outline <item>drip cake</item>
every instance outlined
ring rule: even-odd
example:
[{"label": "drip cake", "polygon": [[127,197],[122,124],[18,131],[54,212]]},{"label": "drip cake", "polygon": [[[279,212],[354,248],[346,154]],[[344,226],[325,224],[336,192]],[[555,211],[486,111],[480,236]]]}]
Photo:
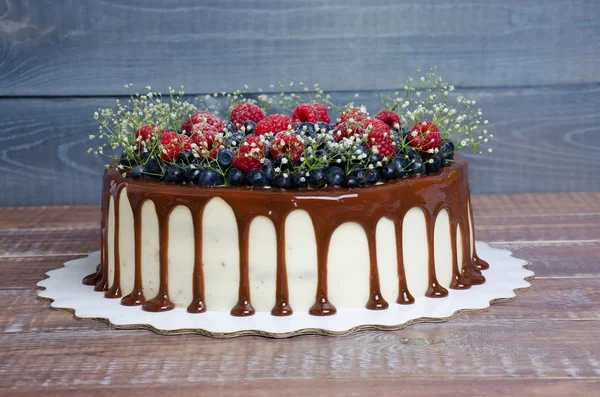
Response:
[{"label": "drip cake", "polygon": [[[456,151],[464,148],[479,149],[489,138],[485,129],[477,138],[482,113],[471,102],[459,96],[453,106],[448,103],[453,88],[430,73],[419,87],[406,86],[404,92],[382,99],[383,109],[371,118],[366,108],[353,105],[337,106],[316,86],[316,96],[309,100],[297,94],[273,95],[214,94],[230,101],[226,113],[218,117],[208,97],[196,106],[182,100],[184,94],[172,92],[169,102],[150,92],[134,95],[128,105],[99,111],[100,137],[106,142],[94,150],[105,154],[119,148],[123,151],[108,165],[103,178],[100,264],[83,282],[106,297],[147,312],[163,312],[181,308],[196,315],[212,311],[243,317],[265,312],[277,317],[308,313],[314,316],[334,316],[341,309],[387,310],[393,305],[410,305],[419,299],[447,299],[450,290],[468,289],[486,281],[481,271],[489,265],[477,256],[466,158]],[[277,105],[288,105],[289,114]]]}]

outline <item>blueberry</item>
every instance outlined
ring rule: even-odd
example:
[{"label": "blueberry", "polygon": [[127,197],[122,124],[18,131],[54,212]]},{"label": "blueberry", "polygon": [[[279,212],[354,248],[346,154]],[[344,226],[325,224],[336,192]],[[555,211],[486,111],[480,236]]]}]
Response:
[{"label": "blueberry", "polygon": [[443,165],[443,159],[441,155],[440,154],[436,154],[426,161],[425,164],[427,174],[436,173],[440,171]]},{"label": "blueberry", "polygon": [[296,133],[303,136],[310,137],[316,137],[315,126],[313,123],[307,122],[303,122],[305,123],[295,123],[294,128],[295,133]]},{"label": "blueberry", "polygon": [[164,166],[160,160],[155,158],[153,159],[148,160],[144,166],[144,171],[147,175],[160,178],[163,175],[164,171]]},{"label": "blueberry", "polygon": [[347,175],[349,176],[346,176],[342,184],[343,187],[348,188],[355,188],[359,187],[359,184],[356,176],[352,175]]},{"label": "blueberry", "polygon": [[414,158],[416,159],[411,159],[409,163],[409,172],[414,173],[419,175],[423,175],[427,173],[427,171],[425,165],[421,159],[418,159]]},{"label": "blueberry", "polygon": [[368,156],[369,152],[369,149],[364,145],[360,145],[354,149],[351,155],[351,159],[355,161],[360,161],[363,155],[364,155]]},{"label": "blueberry", "polygon": [[178,154],[177,158],[177,162],[183,164],[191,164],[195,159],[195,158],[192,151],[190,150],[183,150]]},{"label": "blueberry", "polygon": [[281,171],[288,171],[292,169],[293,165],[292,161],[289,157],[281,155],[279,155],[275,161],[273,163],[274,168],[280,168]]},{"label": "blueberry", "polygon": [[316,130],[316,132],[322,133],[326,133],[330,131],[332,131],[331,125],[328,124],[324,122],[318,122],[315,124]]},{"label": "blueberry", "polygon": [[172,183],[179,183],[179,184],[185,181],[185,175],[183,170],[177,166],[172,164],[171,164],[166,167],[166,171],[164,177],[163,176],[164,181]]},{"label": "blueberry", "polygon": [[253,187],[263,187],[267,185],[267,178],[264,172],[260,170],[253,170],[248,173],[246,177],[248,185],[252,186]]},{"label": "blueberry", "polygon": [[226,124],[226,129],[231,133],[235,133],[237,129],[236,128],[234,124],[230,121],[229,120]]},{"label": "blueberry", "polygon": [[225,142],[226,146],[231,148],[235,151],[236,150],[240,147],[243,142],[245,138],[245,136],[242,132],[238,131],[228,135],[225,140]]},{"label": "blueberry", "polygon": [[337,166],[333,166],[328,169],[327,174],[327,184],[330,186],[341,186],[345,178],[345,173],[343,169],[341,167]]},{"label": "blueberry", "polygon": [[254,134],[256,128],[256,124],[252,121],[246,121],[243,127],[245,128],[241,131],[244,131],[246,135],[249,135]]},{"label": "blueberry", "polygon": [[399,174],[396,169],[392,164],[384,164],[381,168],[380,172],[381,174],[381,178],[384,182],[399,178]]},{"label": "blueberry", "polygon": [[441,148],[439,153],[441,154],[445,161],[446,160],[453,160],[454,156],[454,144],[450,141],[444,141]]},{"label": "blueberry", "polygon": [[300,172],[292,174],[290,177],[291,181],[291,186],[294,188],[304,188],[308,187],[308,182],[306,178],[305,171]]},{"label": "blueberry", "polygon": [[282,173],[281,174],[275,175],[271,181],[271,186],[275,187],[280,188],[286,189],[291,187],[292,183],[291,179],[288,174]]},{"label": "blueberry", "polygon": [[269,159],[265,159],[265,162],[263,166],[263,171],[268,181],[272,180],[274,176],[274,172],[272,163]]},{"label": "blueberry", "polygon": [[380,154],[372,154],[369,159],[369,162],[374,165],[377,165],[377,163],[381,162],[383,158],[382,157]]},{"label": "blueberry", "polygon": [[373,185],[377,183],[381,179],[381,175],[379,170],[375,168],[371,168],[373,169],[366,169],[364,172],[367,186],[368,185]]},{"label": "blueberry", "polygon": [[222,175],[218,173],[214,170],[210,168],[204,168],[198,176],[197,180],[197,184],[201,186],[218,186],[224,184],[224,179]]},{"label": "blueberry", "polygon": [[392,163],[392,164],[398,173],[399,177],[404,177],[409,175],[410,173],[409,165],[411,161],[411,160],[407,159],[404,155],[401,154],[396,157]]},{"label": "blueberry", "polygon": [[237,168],[233,167],[228,170],[226,177],[227,185],[232,186],[244,186],[246,183],[246,176],[244,172]]},{"label": "blueberry", "polygon": [[134,165],[135,164],[132,159],[131,162],[128,155],[126,152],[123,152],[120,157],[119,160],[119,165],[121,165],[129,167]]},{"label": "blueberry", "polygon": [[198,179],[202,170],[202,168],[194,167],[196,168],[188,167],[184,167],[185,173],[185,177],[188,182],[192,182],[196,184],[198,184]]},{"label": "blueberry", "polygon": [[365,186],[367,183],[367,177],[366,172],[365,170],[361,170],[357,172],[356,173],[356,179],[360,187],[361,186]]},{"label": "blueberry", "polygon": [[228,149],[223,149],[218,152],[217,157],[217,162],[219,167],[223,170],[228,169],[231,165],[233,161],[234,155],[233,151],[232,151]]},{"label": "blueberry", "polygon": [[356,176],[358,173],[359,172],[364,170],[366,168],[361,164],[354,164],[349,174],[352,175]]},{"label": "blueberry", "polygon": [[314,189],[320,189],[326,186],[327,180],[325,172],[323,169],[314,169],[309,172],[308,180],[308,184],[309,188]]},{"label": "blueberry", "polygon": [[136,179],[144,177],[144,169],[143,165],[135,165],[131,167],[130,172],[130,177]]}]

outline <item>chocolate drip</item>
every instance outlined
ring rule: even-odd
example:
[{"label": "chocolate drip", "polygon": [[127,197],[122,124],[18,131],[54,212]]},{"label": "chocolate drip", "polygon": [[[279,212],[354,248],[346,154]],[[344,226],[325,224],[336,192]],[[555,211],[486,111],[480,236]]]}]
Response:
[{"label": "chocolate drip", "polygon": [[114,212],[114,236],[113,248],[114,258],[113,262],[114,266],[114,277],[112,286],[105,292],[104,297],[112,299],[121,297],[120,278],[120,250],[119,248],[120,244],[119,239],[120,233],[119,229],[120,219],[120,209],[119,198],[121,190],[126,186],[122,185],[114,185],[111,189],[111,193],[113,198]]},{"label": "chocolate drip", "polygon": [[293,310],[289,304],[289,295],[287,277],[286,250],[285,231],[285,222],[287,215],[278,220],[276,227],[277,249],[277,262],[276,285],[276,303],[270,314],[277,316],[288,316],[292,314]]},{"label": "chocolate drip", "polygon": [[[394,222],[397,244],[399,294],[396,301],[399,305],[415,302],[406,283],[402,241],[402,228],[404,217],[409,210],[416,207],[423,210],[427,229],[429,282],[427,297],[443,297],[449,292],[437,282],[434,253],[434,232],[436,216],[443,208],[448,210],[452,251],[452,280],[450,288],[461,289],[486,281],[480,270],[488,267],[470,249],[469,198],[467,164],[463,156],[457,155],[455,163],[438,174],[425,177],[414,177],[356,190],[328,188],[320,191],[300,190],[294,191],[242,188],[208,188],[170,185],[151,179],[135,180],[123,177],[114,168],[107,171],[104,178],[103,201],[101,268],[94,276],[101,278],[95,289],[101,289],[107,282],[107,228],[109,188],[115,193],[118,188],[127,187],[127,192],[134,214],[135,244],[135,280],[133,292],[122,300],[122,304],[142,304],[143,310],[154,311],[171,310],[174,306],[168,297],[168,222],[171,211],[178,205],[188,206],[193,216],[195,251],[193,281],[193,298],[188,307],[188,312],[199,313],[206,310],[202,252],[202,219],[204,207],[209,200],[218,197],[227,202],[234,211],[238,232],[240,277],[237,303],[231,311],[233,316],[245,316],[253,314],[249,276],[249,233],[251,223],[256,216],[265,216],[274,223],[277,242],[277,258],[275,304],[271,314],[280,316],[292,314],[289,299],[285,245],[285,222],[288,214],[295,210],[305,210],[312,219],[317,247],[317,280],[316,301],[308,313],[321,316],[336,314],[336,308],[328,299],[327,260],[331,237],[336,228],[347,222],[356,222],[363,227],[368,243],[370,263],[370,295],[365,307],[376,310],[388,308],[388,304],[381,295],[376,250],[376,225],[383,216]],[[154,202],[159,223],[160,245],[160,287],[156,297],[144,303],[142,292],[141,233],[141,206],[146,199]],[[460,228],[463,253],[462,273],[458,269],[456,227]],[[115,285],[119,285],[117,277],[118,261],[115,265]],[[115,218],[115,233],[118,237],[118,214]],[[93,282],[91,275],[85,281]]]},{"label": "chocolate drip", "polygon": [[203,244],[202,240],[203,236],[202,229],[202,223],[203,205],[201,209],[197,210],[192,210],[192,214],[194,231],[194,259],[193,282],[193,296],[192,301],[187,308],[187,313],[202,313],[206,311],[204,292],[204,280],[202,256],[203,248]]},{"label": "chocolate drip", "polygon": [[93,291],[103,292],[108,290],[108,225],[110,188],[115,182],[109,179],[107,179],[108,173],[105,174],[102,191],[102,203],[101,226],[101,236],[100,267],[101,265],[100,279],[96,284]]},{"label": "chocolate drip", "polygon": [[367,238],[368,244],[370,268],[370,294],[369,299],[365,307],[370,310],[381,310],[386,309],[390,306],[382,296],[380,289],[379,275],[378,268],[376,250],[376,225],[370,225],[367,226],[363,225]]},{"label": "chocolate drip", "polygon": [[121,304],[127,306],[139,306],[145,304],[145,299],[143,295],[142,284],[142,265],[141,261],[142,251],[142,218],[141,213],[143,201],[132,200],[131,197],[128,197],[132,207],[134,222],[134,233],[135,245],[134,250],[135,261],[134,270],[134,284],[132,292],[121,299]]},{"label": "chocolate drip", "polygon": [[414,297],[410,293],[407,286],[405,272],[403,252],[403,234],[402,230],[403,222],[403,217],[402,217],[394,222],[396,241],[397,262],[398,270],[399,294],[396,303],[401,304],[411,304],[415,302]]},{"label": "chocolate drip", "polygon": [[102,274],[102,264],[98,264],[95,270],[95,272],[88,275],[83,278],[82,283],[82,284],[90,286],[94,286],[101,280]]}]

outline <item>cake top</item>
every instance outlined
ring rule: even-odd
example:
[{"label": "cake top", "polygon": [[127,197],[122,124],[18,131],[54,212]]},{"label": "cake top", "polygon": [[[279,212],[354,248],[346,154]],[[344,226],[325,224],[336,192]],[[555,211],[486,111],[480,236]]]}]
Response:
[{"label": "cake top", "polygon": [[231,93],[218,93],[195,99],[193,104],[186,100],[183,90],[176,92],[170,88],[168,100],[146,87],[144,92],[132,94],[126,105],[117,100],[114,107],[99,110],[93,115],[100,124],[98,138],[103,143],[89,150],[116,159],[114,165],[125,178],[155,178],[167,183],[206,186],[241,186],[289,189],[337,187],[354,188],[382,183],[401,178],[416,177],[436,173],[453,162],[455,151],[469,148],[479,153],[492,136],[484,129],[481,110],[475,107],[476,102],[453,94],[454,89],[431,71],[416,81],[409,77],[404,88],[390,95],[380,96],[381,109],[372,117],[365,107],[350,103],[338,105],[316,84],[310,88],[299,82],[301,92],[285,92],[283,84],[279,83],[277,92],[269,94],[260,89],[254,94],[248,94],[248,88]]}]

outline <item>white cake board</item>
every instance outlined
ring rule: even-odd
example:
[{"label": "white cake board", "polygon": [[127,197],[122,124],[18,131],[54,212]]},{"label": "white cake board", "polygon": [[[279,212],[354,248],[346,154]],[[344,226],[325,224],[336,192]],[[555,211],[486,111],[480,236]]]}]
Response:
[{"label": "white cake board", "polygon": [[116,328],[145,328],[163,334],[195,333],[224,338],[245,335],[258,335],[279,338],[305,334],[344,335],[355,331],[369,329],[396,330],[417,322],[440,322],[449,320],[456,313],[472,310],[479,311],[489,308],[490,304],[514,298],[516,291],[528,288],[530,284],[526,281],[534,276],[533,272],[524,268],[528,263],[524,260],[512,257],[510,251],[493,248],[482,242],[476,242],[478,255],[490,264],[490,268],[483,271],[486,282],[466,290],[449,290],[449,296],[442,299],[418,297],[413,305],[398,305],[391,301],[388,310],[374,311],[363,309],[338,309],[337,315],[322,317],[297,312],[287,317],[276,317],[264,312],[248,317],[235,317],[226,312],[207,312],[200,314],[188,314],[185,308],[177,308],[169,312],[155,313],[144,312],[140,307],[121,306],[120,299],[105,299],[102,294],[81,283],[83,277],[93,272],[99,261],[99,252],[93,252],[87,257],[64,263],[64,267],[47,272],[48,278],[38,282],[38,296],[50,300],[52,308],[73,311],[76,317],[84,319],[98,319],[107,321]]}]

